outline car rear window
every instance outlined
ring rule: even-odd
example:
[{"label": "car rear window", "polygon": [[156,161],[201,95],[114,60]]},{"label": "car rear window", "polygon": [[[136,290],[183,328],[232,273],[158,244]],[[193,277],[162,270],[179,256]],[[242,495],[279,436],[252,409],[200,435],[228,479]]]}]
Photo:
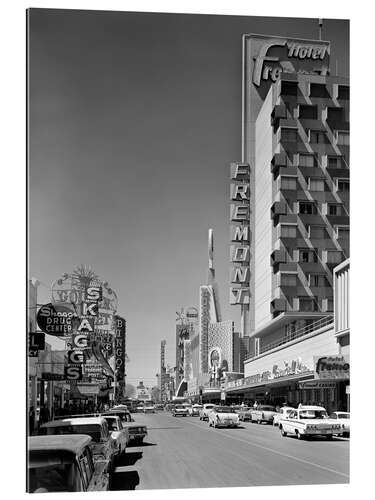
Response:
[{"label": "car rear window", "polygon": [[95,442],[99,442],[101,438],[101,425],[87,424],[85,425],[72,425],[64,426],[50,427],[44,428],[45,434],[50,435],[55,435],[76,434],[85,434],[91,436]]}]

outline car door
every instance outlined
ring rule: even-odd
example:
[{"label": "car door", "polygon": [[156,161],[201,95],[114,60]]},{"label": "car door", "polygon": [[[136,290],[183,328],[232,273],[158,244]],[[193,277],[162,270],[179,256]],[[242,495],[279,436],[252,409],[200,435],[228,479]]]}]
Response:
[{"label": "car door", "polygon": [[284,414],[282,422],[283,427],[285,431],[294,433],[294,422],[297,417],[297,412],[295,411],[291,411],[289,415],[287,416]]}]

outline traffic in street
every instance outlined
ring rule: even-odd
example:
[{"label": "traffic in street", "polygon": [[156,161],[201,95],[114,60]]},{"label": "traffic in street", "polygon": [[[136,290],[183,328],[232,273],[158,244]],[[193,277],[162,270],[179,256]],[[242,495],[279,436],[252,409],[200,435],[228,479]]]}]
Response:
[{"label": "traffic in street", "polygon": [[119,459],[113,473],[110,489],[116,490],[139,489],[146,489],[222,487],[311,484],[336,484],[349,482],[349,442],[347,438],[334,436],[332,440],[317,436],[305,441],[292,436],[283,437],[278,427],[264,424],[255,424],[250,421],[241,422],[237,428],[212,428],[207,420],[201,420],[197,417],[174,416],[170,411],[158,411],[153,414],[135,413],[134,418],[137,423],[147,426],[148,434],[142,445],[130,445],[123,456]]}]

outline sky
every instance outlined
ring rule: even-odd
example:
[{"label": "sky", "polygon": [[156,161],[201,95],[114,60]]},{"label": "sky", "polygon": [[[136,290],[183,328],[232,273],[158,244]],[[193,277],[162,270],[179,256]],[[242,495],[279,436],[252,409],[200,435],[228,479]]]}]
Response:
[{"label": "sky", "polygon": [[[50,301],[49,287],[52,281],[81,264],[88,265],[116,291],[119,301],[118,313],[127,320],[127,380],[134,385],[142,379],[148,386],[155,385],[160,362],[160,341],[166,339],[166,360],[172,367],[175,362],[175,335],[176,313],[182,307],[198,305],[199,285],[206,283],[208,262],[207,249],[208,228],[214,231],[215,266],[223,320],[234,320],[239,330],[239,307],[229,305],[229,162],[241,159],[241,37],[244,32],[317,39],[318,19],[130,13],[31,9],[29,35],[29,274],[41,281],[38,302]],[[322,39],[331,41],[331,68],[337,60],[338,75],[349,75],[349,25],[347,21],[324,20]],[[48,340],[57,348],[59,341]]]}]

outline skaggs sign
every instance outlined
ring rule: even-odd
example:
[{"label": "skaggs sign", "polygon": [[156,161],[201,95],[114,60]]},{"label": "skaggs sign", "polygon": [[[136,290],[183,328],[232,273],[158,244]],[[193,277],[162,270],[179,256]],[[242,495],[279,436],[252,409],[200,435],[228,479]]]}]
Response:
[{"label": "skaggs sign", "polygon": [[349,359],[344,356],[326,356],[322,357],[314,357],[315,373],[315,378],[322,379],[349,379],[350,375],[350,366]]}]

